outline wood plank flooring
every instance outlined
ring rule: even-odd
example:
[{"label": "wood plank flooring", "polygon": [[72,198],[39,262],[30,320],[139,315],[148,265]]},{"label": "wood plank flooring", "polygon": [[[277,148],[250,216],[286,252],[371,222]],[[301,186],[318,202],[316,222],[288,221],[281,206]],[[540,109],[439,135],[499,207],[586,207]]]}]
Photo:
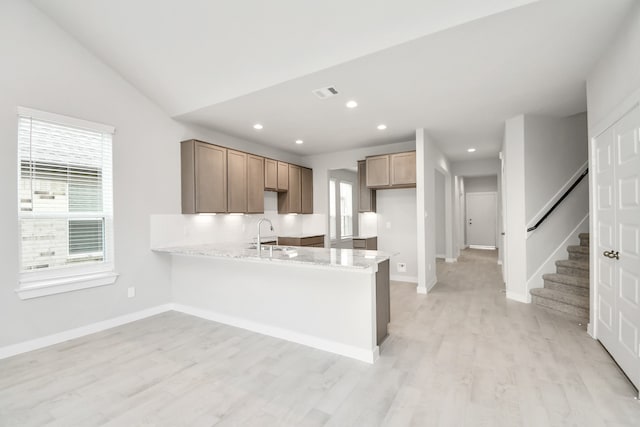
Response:
[{"label": "wood plank flooring", "polygon": [[374,366],[291,343],[178,313],[171,312],[41,350],[0,361],[0,426],[379,426],[640,426],[640,404],[634,398],[635,392],[600,345],[575,320],[537,307],[506,300],[493,251],[466,250],[457,264],[438,263],[439,282],[428,296],[416,294],[415,285],[395,282],[391,285],[392,319],[389,338],[383,344],[379,361]]}]

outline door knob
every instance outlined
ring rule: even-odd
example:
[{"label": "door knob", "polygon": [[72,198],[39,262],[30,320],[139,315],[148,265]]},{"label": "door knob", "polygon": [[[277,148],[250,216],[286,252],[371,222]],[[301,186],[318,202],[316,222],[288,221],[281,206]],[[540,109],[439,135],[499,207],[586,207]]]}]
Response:
[{"label": "door knob", "polygon": [[619,260],[619,252],[617,251],[606,251],[602,254],[606,257],[614,259]]}]

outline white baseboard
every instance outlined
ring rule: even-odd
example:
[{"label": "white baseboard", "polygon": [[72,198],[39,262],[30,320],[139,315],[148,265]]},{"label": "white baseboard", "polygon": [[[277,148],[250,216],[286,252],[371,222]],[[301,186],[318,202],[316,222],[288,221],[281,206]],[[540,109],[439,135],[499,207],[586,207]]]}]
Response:
[{"label": "white baseboard", "polygon": [[447,263],[456,263],[458,261],[457,258],[446,258],[445,261]]},{"label": "white baseboard", "polygon": [[418,283],[418,278],[415,276],[408,276],[394,275],[390,275],[390,279],[391,281],[395,281],[413,283]]},{"label": "white baseboard", "polygon": [[498,265],[503,265],[503,264],[502,260],[498,259],[497,262]]},{"label": "white baseboard", "polygon": [[529,304],[531,303],[531,296],[529,295],[521,295],[523,294],[507,291],[506,294],[506,298],[519,302]]},{"label": "white baseboard", "polygon": [[469,248],[473,249],[490,250],[495,250],[496,246],[475,245],[469,245]]},{"label": "white baseboard", "polygon": [[419,294],[427,294],[427,288],[425,287],[417,286],[416,288],[416,292]]},{"label": "white baseboard", "polygon": [[588,335],[592,337],[593,339],[597,339],[596,338],[594,334],[594,330],[591,322],[590,321],[587,325],[587,331]]},{"label": "white baseboard", "polygon": [[173,304],[173,309],[176,311],[208,320],[232,326],[300,344],[325,351],[341,355],[372,364],[379,358],[379,347],[377,346],[372,350],[364,349],[340,343],[319,338],[305,334],[296,332],[235,317],[193,307],[181,304]]},{"label": "white baseboard", "polygon": [[446,259],[446,255],[442,254],[436,254],[435,257],[440,259],[444,259],[442,260]]},{"label": "white baseboard", "polygon": [[106,330],[172,310],[172,304],[165,304],[140,311],[124,315],[111,319],[94,323],[62,332],[19,343],[0,348],[0,360],[20,354],[39,349],[64,342],[70,340]]}]

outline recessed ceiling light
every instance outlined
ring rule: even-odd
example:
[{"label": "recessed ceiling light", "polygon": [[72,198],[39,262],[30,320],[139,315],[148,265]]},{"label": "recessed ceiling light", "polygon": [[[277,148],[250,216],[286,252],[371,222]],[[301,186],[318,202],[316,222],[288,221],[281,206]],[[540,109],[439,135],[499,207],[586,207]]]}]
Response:
[{"label": "recessed ceiling light", "polygon": [[380,130],[384,130],[388,127],[384,124],[381,124],[377,126],[377,129]]},{"label": "recessed ceiling light", "polygon": [[466,150],[470,153],[477,151],[476,150],[475,148],[474,148],[470,148]]},{"label": "recessed ceiling light", "polygon": [[352,109],[358,106],[358,103],[356,101],[352,100],[351,100],[346,103],[346,105],[347,107]]},{"label": "recessed ceiling light", "polygon": [[304,142],[303,140],[299,139],[294,142],[297,144],[303,144]]},{"label": "recessed ceiling light", "polygon": [[253,125],[253,128],[257,130],[261,130],[263,129],[263,125],[259,123],[257,123]]}]

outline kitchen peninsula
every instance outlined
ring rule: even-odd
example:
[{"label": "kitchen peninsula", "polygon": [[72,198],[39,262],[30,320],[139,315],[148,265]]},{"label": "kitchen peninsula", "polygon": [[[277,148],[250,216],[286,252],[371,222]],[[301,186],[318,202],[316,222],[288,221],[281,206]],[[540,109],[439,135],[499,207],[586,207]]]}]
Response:
[{"label": "kitchen peninsula", "polygon": [[259,255],[257,249],[250,246],[215,244],[158,248],[154,251],[171,254],[172,292],[176,310],[212,320],[372,363],[378,358],[379,345],[385,338],[390,317],[389,298],[389,256],[380,252],[345,249],[330,249],[303,247],[265,246]]}]

